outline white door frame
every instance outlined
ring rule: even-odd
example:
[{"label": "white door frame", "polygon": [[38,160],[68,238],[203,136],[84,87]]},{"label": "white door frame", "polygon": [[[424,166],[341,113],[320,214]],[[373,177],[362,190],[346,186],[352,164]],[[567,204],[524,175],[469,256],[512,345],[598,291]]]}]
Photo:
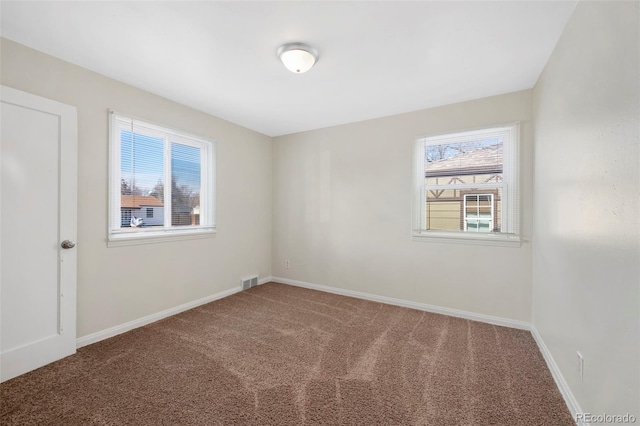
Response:
[{"label": "white door frame", "polygon": [[[76,347],[76,310],[77,248],[62,249],[60,245],[63,240],[77,241],[77,111],[75,107],[4,86],[0,86],[0,103],[26,108],[58,117],[59,163],[59,234],[58,249],[59,257],[58,296],[59,304],[57,334],[47,338],[5,351],[2,347],[2,336],[0,336],[0,381],[5,381],[54,361],[75,353]],[[0,299],[2,294],[0,289]]]}]

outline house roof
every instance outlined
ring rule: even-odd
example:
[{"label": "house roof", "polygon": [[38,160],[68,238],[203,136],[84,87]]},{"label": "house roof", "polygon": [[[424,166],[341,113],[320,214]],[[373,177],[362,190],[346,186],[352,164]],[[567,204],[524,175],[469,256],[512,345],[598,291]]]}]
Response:
[{"label": "house roof", "polygon": [[132,195],[121,195],[121,208],[130,208],[151,207],[155,206],[162,207],[164,202],[152,196]]},{"label": "house roof", "polygon": [[496,173],[501,173],[503,169],[503,150],[502,144],[498,145],[493,145],[459,154],[448,158],[427,163],[425,167],[425,177],[464,175]]}]

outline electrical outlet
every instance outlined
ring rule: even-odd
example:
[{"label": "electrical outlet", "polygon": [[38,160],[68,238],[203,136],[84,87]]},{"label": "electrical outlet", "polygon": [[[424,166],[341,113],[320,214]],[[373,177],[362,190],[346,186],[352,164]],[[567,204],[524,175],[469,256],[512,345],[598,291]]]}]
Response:
[{"label": "electrical outlet", "polygon": [[288,259],[284,261],[285,267],[287,269],[291,268],[290,267],[290,262]]},{"label": "electrical outlet", "polygon": [[580,380],[582,381],[584,377],[584,359],[582,355],[579,351],[576,351],[578,363],[578,372]]}]

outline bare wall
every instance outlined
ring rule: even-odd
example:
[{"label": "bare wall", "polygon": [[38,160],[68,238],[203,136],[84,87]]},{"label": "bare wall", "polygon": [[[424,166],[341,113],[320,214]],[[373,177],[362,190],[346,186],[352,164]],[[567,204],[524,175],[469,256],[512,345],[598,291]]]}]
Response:
[{"label": "bare wall", "polygon": [[[273,141],[273,276],[318,284],[529,322],[531,310],[531,248],[532,138],[532,91],[522,91],[509,94],[367,121],[278,137]],[[505,123],[521,121],[521,148],[522,232],[526,241],[518,248],[411,241],[411,224],[413,147],[416,136],[458,131]],[[290,270],[283,267],[286,259],[291,261]]]},{"label": "bare wall", "polygon": [[[78,289],[78,338],[240,285],[239,279],[250,274],[271,275],[271,138],[111,79],[1,38],[1,84],[78,107],[79,124]],[[206,239],[107,248],[108,132],[108,108],[217,140],[217,236]]]},{"label": "bare wall", "polygon": [[[639,28],[640,4],[636,2],[581,2],[577,6],[534,90],[535,138],[534,244],[533,261],[533,324],[539,332],[582,409],[593,414],[633,414],[640,419],[640,230],[639,213],[640,179],[639,122],[640,112],[639,61],[640,39]],[[584,356],[584,380],[579,377],[576,350]]]}]

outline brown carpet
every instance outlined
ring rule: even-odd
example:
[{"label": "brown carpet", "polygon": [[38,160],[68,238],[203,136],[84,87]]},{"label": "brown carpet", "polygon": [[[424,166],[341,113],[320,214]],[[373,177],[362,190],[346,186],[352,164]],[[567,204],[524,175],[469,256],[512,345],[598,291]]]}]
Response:
[{"label": "brown carpet", "polygon": [[294,287],[271,282],[78,350],[77,354],[0,385],[0,425],[290,425],[311,424],[338,425],[574,425],[572,418],[529,332]]}]

